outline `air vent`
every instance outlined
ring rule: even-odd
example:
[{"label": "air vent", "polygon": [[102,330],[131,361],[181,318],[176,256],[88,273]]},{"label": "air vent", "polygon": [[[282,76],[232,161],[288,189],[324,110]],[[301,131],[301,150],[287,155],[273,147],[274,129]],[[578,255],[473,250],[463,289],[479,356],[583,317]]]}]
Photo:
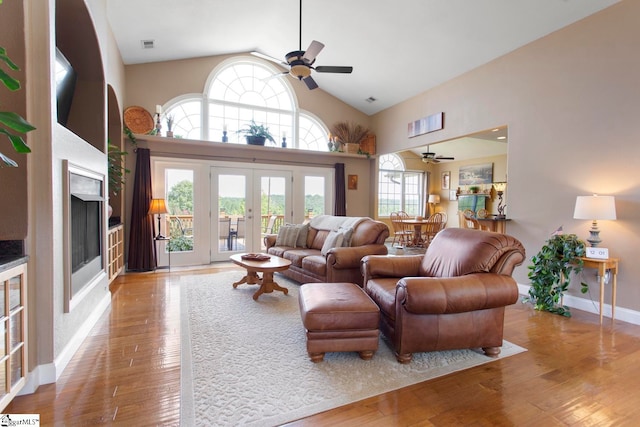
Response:
[{"label": "air vent", "polygon": [[372,103],[376,101],[377,99],[373,97],[370,97],[366,99],[367,102]]},{"label": "air vent", "polygon": [[143,50],[144,49],[153,49],[154,47],[154,40],[142,40],[141,42]]}]

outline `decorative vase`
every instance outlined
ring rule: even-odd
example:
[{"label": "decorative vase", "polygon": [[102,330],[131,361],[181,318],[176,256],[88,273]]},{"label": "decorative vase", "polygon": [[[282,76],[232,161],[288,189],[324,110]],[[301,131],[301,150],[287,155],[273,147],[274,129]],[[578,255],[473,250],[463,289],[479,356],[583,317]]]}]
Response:
[{"label": "decorative vase", "polygon": [[255,136],[246,136],[246,138],[247,144],[252,145],[264,146],[265,144],[266,139],[265,137]]},{"label": "decorative vase", "polygon": [[173,131],[169,130],[166,133],[166,137],[171,137],[171,139],[174,135]]}]

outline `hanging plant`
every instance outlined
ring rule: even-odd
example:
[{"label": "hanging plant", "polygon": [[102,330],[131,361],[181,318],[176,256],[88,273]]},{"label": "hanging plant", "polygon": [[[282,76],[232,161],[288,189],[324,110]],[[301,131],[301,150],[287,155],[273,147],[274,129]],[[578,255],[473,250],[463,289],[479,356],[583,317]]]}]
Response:
[{"label": "hanging plant", "polygon": [[[572,317],[568,307],[560,304],[561,300],[569,285],[571,274],[580,272],[584,266],[581,257],[585,256],[585,243],[574,234],[553,235],[532,259],[533,264],[528,267],[529,271],[528,276],[531,281],[529,296],[523,301],[533,303],[535,310],[546,311],[568,317]],[[588,284],[581,282],[581,292],[585,293],[588,289]]]}]

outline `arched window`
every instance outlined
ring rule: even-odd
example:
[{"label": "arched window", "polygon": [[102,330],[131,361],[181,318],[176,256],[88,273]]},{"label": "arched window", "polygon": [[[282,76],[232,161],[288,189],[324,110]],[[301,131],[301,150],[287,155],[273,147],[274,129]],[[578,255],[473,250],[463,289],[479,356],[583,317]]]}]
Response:
[{"label": "arched window", "polygon": [[391,212],[404,211],[413,216],[423,215],[424,199],[424,173],[420,171],[406,171],[405,166],[401,158],[394,154],[387,154],[379,157],[378,202],[378,216],[383,217],[389,216]]},{"label": "arched window", "polygon": [[321,151],[327,151],[328,131],[325,125],[311,114],[298,110],[294,91],[284,75],[277,77],[282,71],[258,59],[246,57],[237,57],[224,61],[212,71],[207,81],[202,95],[184,95],[174,99],[164,106],[165,115],[174,117],[173,133],[176,137],[244,144],[244,136],[236,133],[252,121],[267,128],[280,147],[285,136],[287,147]]}]

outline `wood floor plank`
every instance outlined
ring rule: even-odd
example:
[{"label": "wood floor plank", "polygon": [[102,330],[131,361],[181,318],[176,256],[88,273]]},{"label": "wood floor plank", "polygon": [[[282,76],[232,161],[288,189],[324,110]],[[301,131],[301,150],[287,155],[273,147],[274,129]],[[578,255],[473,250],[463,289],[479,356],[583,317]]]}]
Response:
[{"label": "wood floor plank", "polygon": [[[573,309],[571,319],[534,311],[530,305],[518,303],[506,309],[505,339],[528,349],[524,353],[377,396],[289,423],[290,426],[443,426],[458,425],[481,426],[584,426],[634,426],[640,423],[640,397],[637,392],[640,381],[636,379],[640,358],[640,327],[619,321],[599,325],[599,316]],[[122,275],[112,283],[112,307],[93,329],[56,383],[42,386],[34,394],[18,397],[5,409],[5,413],[40,413],[42,425],[147,425],[178,426],[180,413],[180,281],[185,277],[238,269],[229,263],[208,268]]]}]

